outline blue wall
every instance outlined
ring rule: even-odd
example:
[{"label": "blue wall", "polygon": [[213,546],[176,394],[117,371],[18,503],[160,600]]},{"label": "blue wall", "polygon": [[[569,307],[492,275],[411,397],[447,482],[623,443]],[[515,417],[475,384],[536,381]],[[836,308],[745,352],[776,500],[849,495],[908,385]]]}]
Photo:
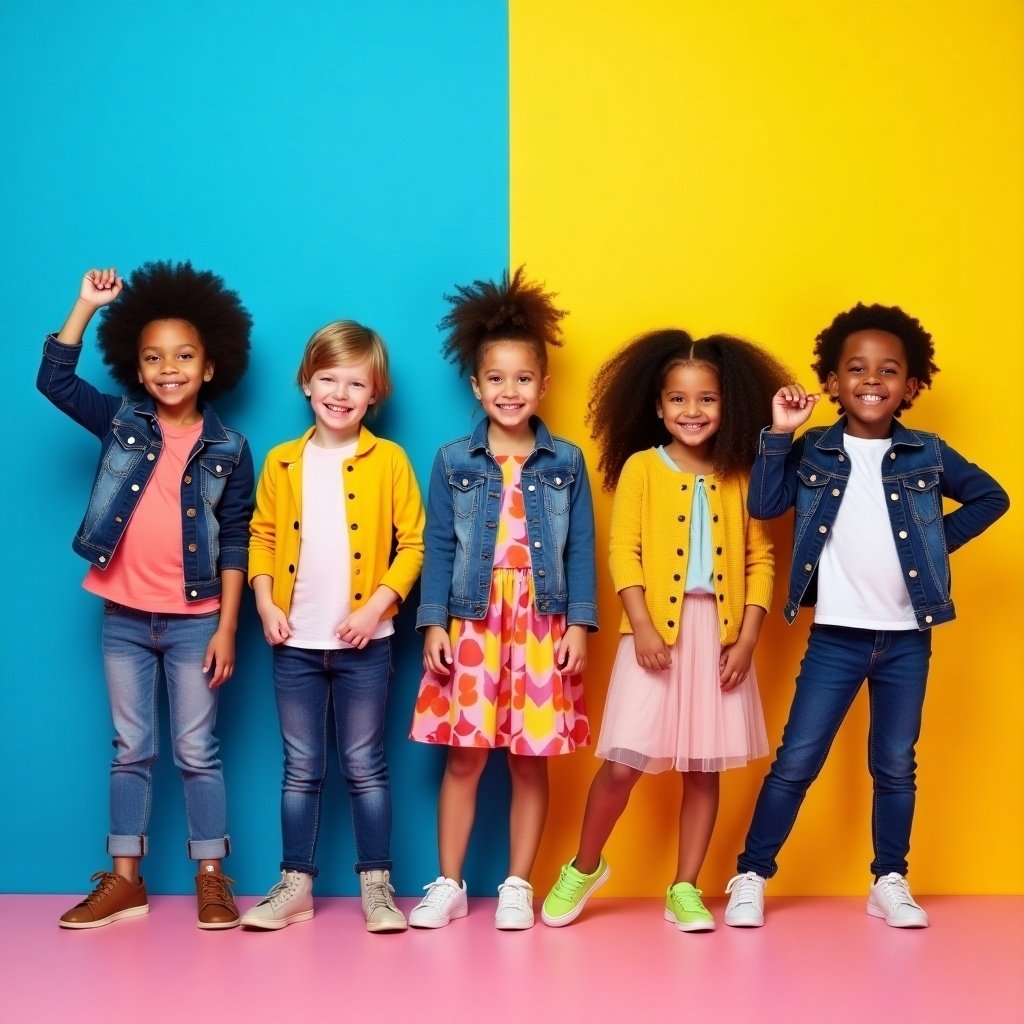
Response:
[{"label": "blue wall", "polygon": [[[86,564],[69,550],[91,483],[98,444],[34,392],[42,335],[59,327],[87,267],[115,264],[124,272],[151,258],[187,259],[218,272],[239,292],[255,318],[251,369],[241,387],[217,405],[224,420],[249,435],[258,466],[269,446],[304,430],[310,414],[291,380],[309,333],[342,315],[366,321],[382,333],[392,350],[397,393],[373,428],[407,447],[424,486],[435,447],[469,428],[473,404],[468,387],[438,355],[442,295],[453,283],[501,272],[508,254],[507,22],[505,0],[379,0],[375,2],[120,2],[101,6],[62,2],[0,5],[0,98],[3,132],[0,178],[5,349],[14,362],[7,379],[10,470],[5,474],[5,737],[0,749],[4,841],[0,846],[1,883],[18,891],[81,892],[91,872],[106,866],[107,780],[111,736],[99,651],[100,603],[79,588]],[[240,893],[262,892],[274,881],[280,856],[278,801],[282,757],[273,699],[269,656],[248,598],[239,637],[237,674],[222,693],[220,728],[235,852],[226,865]],[[407,894],[436,875],[435,809],[443,752],[411,743],[405,738],[418,682],[421,650],[408,609],[399,619],[388,740],[395,801],[395,882]],[[146,877],[156,893],[192,889],[182,797],[164,726]],[[504,763],[494,758],[466,876],[477,891],[491,889],[503,877],[506,855]],[[321,895],[356,892],[348,799],[336,770],[327,793],[319,857]],[[112,388],[89,333],[80,372],[103,388]]]}]

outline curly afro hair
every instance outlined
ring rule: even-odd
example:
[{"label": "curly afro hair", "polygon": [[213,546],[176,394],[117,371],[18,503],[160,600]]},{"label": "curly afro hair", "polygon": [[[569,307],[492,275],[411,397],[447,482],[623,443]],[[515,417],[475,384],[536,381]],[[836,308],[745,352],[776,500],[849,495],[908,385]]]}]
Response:
[{"label": "curly afro hair", "polygon": [[714,440],[713,460],[715,472],[723,476],[750,469],[756,454],[760,429],[770,421],[773,394],[792,377],[785,367],[756,345],[728,335],[714,335],[697,341],[682,329],[661,329],[641,335],[607,361],[594,375],[586,422],[601,451],[599,469],[604,476],[604,490],[614,490],[626,460],[635,453],[667,442],[668,438],[663,421],[657,416],[656,405],[669,372],[677,366],[696,363],[708,364],[718,376],[722,393],[722,421]]},{"label": "curly afro hair", "polygon": [[216,398],[236,385],[247,367],[252,319],[235,292],[228,289],[220,277],[209,271],[196,271],[189,262],[158,261],[146,263],[131,273],[120,297],[104,309],[98,331],[98,340],[104,361],[117,381],[128,390],[138,391],[139,343],[144,327],[153,321],[175,319],[185,321],[194,327],[215,370],[212,380],[202,383],[200,395],[204,400]]},{"label": "curly afro hair", "polygon": [[456,294],[443,296],[453,307],[439,324],[439,329],[449,332],[441,350],[445,358],[457,365],[461,373],[477,371],[484,349],[492,342],[509,340],[526,342],[534,349],[543,373],[547,368],[547,345],[562,346],[560,321],[567,313],[555,307],[552,301],[556,294],[543,291],[543,287],[525,280],[525,267],[520,266],[510,278],[507,269],[499,282],[477,280],[468,286],[456,286]]},{"label": "curly afro hair", "polygon": [[[823,387],[830,373],[837,371],[844,341],[852,334],[867,330],[883,331],[898,336],[903,343],[907,358],[908,376],[917,379],[919,391],[928,388],[939,368],[933,361],[934,347],[931,334],[926,331],[918,320],[897,306],[859,303],[851,309],[836,316],[830,325],[817,335],[814,353],[816,360],[810,365]],[[912,399],[903,401],[896,414],[911,407]],[[837,398],[829,396],[831,401],[836,402]]]}]

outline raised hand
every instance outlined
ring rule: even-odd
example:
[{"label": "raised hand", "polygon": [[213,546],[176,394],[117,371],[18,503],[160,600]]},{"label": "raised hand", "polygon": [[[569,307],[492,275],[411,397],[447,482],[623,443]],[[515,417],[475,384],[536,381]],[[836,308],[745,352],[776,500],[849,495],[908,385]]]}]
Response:
[{"label": "raised hand", "polygon": [[772,431],[778,433],[792,433],[809,419],[815,406],[822,396],[817,392],[808,393],[800,384],[793,383],[780,388],[772,398]]},{"label": "raised hand", "polygon": [[82,301],[94,306],[104,306],[113,302],[120,294],[123,289],[124,279],[118,276],[115,267],[104,269],[90,269],[83,278],[79,297]]}]

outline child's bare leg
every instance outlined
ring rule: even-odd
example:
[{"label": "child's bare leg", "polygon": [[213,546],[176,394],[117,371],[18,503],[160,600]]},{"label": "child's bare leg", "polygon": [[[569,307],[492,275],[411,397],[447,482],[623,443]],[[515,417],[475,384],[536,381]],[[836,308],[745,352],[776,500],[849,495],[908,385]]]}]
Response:
[{"label": "child's bare leg", "polygon": [[509,766],[511,777],[510,841],[509,875],[528,880],[537,854],[547,815],[549,792],[547,758],[509,754]]},{"label": "child's bare leg", "polygon": [[633,787],[643,773],[626,765],[605,760],[596,774],[589,791],[578,851],[574,860],[574,867],[583,874],[592,874],[598,867],[603,850],[614,827],[626,807]]},{"label": "child's bare leg", "polygon": [[129,857],[115,856],[113,859],[112,872],[124,878],[133,885],[138,885],[140,880],[140,858],[136,857]]},{"label": "child's bare leg", "polygon": [[677,869],[675,882],[687,882],[695,886],[698,874],[706,856],[717,816],[719,804],[720,777],[718,772],[694,772],[683,773],[683,792],[679,820],[679,839]]},{"label": "child's bare leg", "polygon": [[477,792],[480,778],[486,764],[488,749],[451,747],[449,751],[440,791],[438,814],[438,835],[441,874],[462,884],[462,870],[475,815]]}]

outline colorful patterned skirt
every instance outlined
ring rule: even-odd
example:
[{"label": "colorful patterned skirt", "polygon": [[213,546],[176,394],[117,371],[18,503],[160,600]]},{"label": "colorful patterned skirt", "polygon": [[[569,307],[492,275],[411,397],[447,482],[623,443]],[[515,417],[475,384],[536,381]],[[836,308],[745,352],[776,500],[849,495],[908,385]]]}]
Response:
[{"label": "colorful patterned skirt", "polygon": [[590,733],[581,676],[565,675],[557,668],[555,651],[566,629],[565,615],[540,615],[536,610],[531,569],[494,568],[487,612],[483,620],[452,619],[449,630],[454,666],[448,675],[426,672],[420,686],[410,736],[415,741],[461,747],[504,748],[517,755],[547,756],[568,753],[589,743]]}]

